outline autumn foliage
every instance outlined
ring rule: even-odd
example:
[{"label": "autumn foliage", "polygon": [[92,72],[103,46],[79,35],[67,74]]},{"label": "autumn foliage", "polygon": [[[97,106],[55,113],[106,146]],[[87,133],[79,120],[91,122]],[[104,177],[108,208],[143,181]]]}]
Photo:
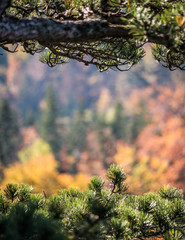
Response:
[{"label": "autumn foliage", "polygon": [[[142,64],[136,71],[129,74],[110,75],[101,73],[94,74],[90,68],[85,68],[78,64],[73,64],[74,72],[68,65],[64,65],[64,72],[49,70],[42,65],[37,65],[34,59],[30,60],[24,55],[17,54],[8,56],[8,66],[6,80],[13,101],[8,100],[11,109],[15,110],[20,108],[20,115],[18,119],[21,137],[16,147],[11,161],[0,165],[1,177],[1,186],[10,183],[26,183],[33,186],[35,192],[45,192],[50,195],[59,189],[78,186],[82,189],[86,188],[90,177],[94,175],[104,176],[109,166],[113,163],[122,165],[128,175],[129,192],[138,194],[158,189],[162,185],[170,185],[180,188],[185,192],[185,149],[185,109],[184,104],[185,96],[184,75],[178,72],[159,74],[155,63],[151,62],[150,55],[145,57]],[[0,92],[4,98],[8,95],[5,91],[6,87],[1,83]],[[34,73],[29,66],[29,60],[34,68]],[[12,139],[17,139],[18,134],[14,135]],[[1,136],[2,142],[6,139]],[[40,95],[36,94],[38,89]],[[11,68],[17,71],[12,72]]]},{"label": "autumn foliage", "polygon": [[56,192],[58,189],[72,187],[78,187],[82,189],[86,188],[89,181],[89,178],[85,175],[80,173],[73,177],[72,175],[68,174],[60,174],[57,170],[57,162],[54,158],[53,154],[51,152],[49,145],[41,139],[36,139],[32,145],[26,149],[22,150],[19,154],[21,162],[17,162],[5,169],[4,170],[4,178],[2,184],[3,185],[10,183],[8,182],[21,184],[22,183],[28,184],[34,187],[34,191],[37,192],[45,191],[46,193],[50,195]]},{"label": "autumn foliage", "polygon": [[[185,140],[185,107],[184,109],[185,91],[182,82],[174,84],[173,87],[156,86],[154,89],[148,88],[141,92],[135,92],[135,94],[142,95],[142,98],[148,99],[148,104],[152,118],[152,122],[143,129],[136,140],[134,144],[130,145],[121,142],[117,144],[117,152],[114,158],[115,162],[120,164],[129,171],[130,176],[129,180],[131,184],[131,189],[135,192],[150,191],[148,190],[156,189],[161,185],[167,185],[169,184],[184,189],[185,175],[185,154],[184,150]],[[151,97],[155,94],[155,98]]]}]

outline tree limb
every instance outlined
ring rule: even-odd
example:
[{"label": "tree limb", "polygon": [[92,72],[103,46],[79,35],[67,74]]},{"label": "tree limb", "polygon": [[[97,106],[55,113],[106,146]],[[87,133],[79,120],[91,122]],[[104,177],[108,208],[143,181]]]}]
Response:
[{"label": "tree limb", "polygon": [[[5,44],[17,44],[21,43],[25,51],[31,54],[44,50],[48,45],[51,50],[51,65],[58,63],[63,61],[62,57],[74,58],[87,64],[93,64],[100,66],[114,67],[119,69],[119,66],[127,64],[128,68],[139,61],[143,56],[143,52],[142,45],[148,42],[156,44],[155,57],[160,63],[171,70],[178,69],[185,70],[184,64],[185,48],[184,40],[185,38],[185,20],[181,15],[183,14],[181,10],[176,10],[171,1],[161,0],[162,11],[159,11],[159,6],[152,3],[143,4],[139,2],[135,5],[135,3],[127,4],[127,1],[113,1],[110,5],[107,0],[101,0],[98,5],[96,0],[92,0],[91,4],[80,1],[75,1],[70,7],[63,1],[35,1],[27,3],[27,1],[13,1],[11,6],[11,0],[0,0],[0,46],[8,50],[10,49]],[[10,6],[7,13],[12,15],[7,15],[5,11]],[[163,21],[160,19],[163,15]],[[108,45],[106,41],[111,42]]]},{"label": "tree limb", "polygon": [[59,41],[65,42],[69,41],[74,42],[83,40],[84,41],[101,39],[107,37],[119,37],[128,38],[129,34],[127,30],[122,27],[124,26],[116,25],[110,25],[105,21],[101,20],[79,21],[70,21],[58,22],[51,19],[39,18],[34,18],[30,19],[28,18],[20,19],[13,17],[3,17],[0,22],[0,43],[11,43],[22,42],[30,40],[33,40],[45,42],[61,42]]}]

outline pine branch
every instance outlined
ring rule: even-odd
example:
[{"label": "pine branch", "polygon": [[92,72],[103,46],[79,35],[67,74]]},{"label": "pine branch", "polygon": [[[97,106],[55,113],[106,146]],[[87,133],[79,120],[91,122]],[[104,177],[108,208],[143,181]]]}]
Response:
[{"label": "pine branch", "polygon": [[49,19],[40,18],[36,18],[28,19],[29,18],[20,19],[13,17],[7,17],[1,19],[0,24],[0,43],[11,43],[22,42],[30,40],[34,40],[44,42],[61,42],[59,41],[66,42],[71,41],[71,42],[91,40],[91,41],[101,39],[107,37],[118,37],[129,38],[129,32],[121,26],[110,25],[105,21],[101,20],[79,21],[69,21],[59,22]]}]

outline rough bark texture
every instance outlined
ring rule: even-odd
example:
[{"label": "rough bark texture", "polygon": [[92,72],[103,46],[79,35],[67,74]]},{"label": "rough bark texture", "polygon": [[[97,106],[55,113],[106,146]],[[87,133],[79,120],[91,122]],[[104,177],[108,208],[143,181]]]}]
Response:
[{"label": "rough bark texture", "polygon": [[[113,38],[116,37],[120,37],[126,39],[130,39],[133,37],[128,32],[124,25],[117,24],[111,24],[110,21],[108,22],[105,20],[96,19],[76,21],[57,21],[47,18],[23,18],[21,19],[13,17],[3,17],[3,15],[0,19],[0,44],[6,43],[10,43],[23,42],[30,40],[34,40],[42,42],[64,42],[89,41],[100,40],[103,38],[109,37]],[[148,41],[153,43],[162,44],[165,46],[170,47],[170,41],[164,37],[158,36],[152,36],[148,35]],[[11,0],[0,0],[0,17],[5,10],[10,4]]]},{"label": "rough bark texture", "polygon": [[[43,2],[41,1],[31,5],[26,2],[21,6],[18,1],[11,5],[11,0],[0,0],[0,46],[6,50],[11,52],[5,44],[21,43],[25,51],[32,54],[42,51],[46,48],[49,49],[48,55],[42,60],[52,67],[63,62],[63,57],[77,60],[89,64],[93,64],[99,67],[101,71],[105,69],[127,65],[127,70],[131,66],[139,61],[143,56],[143,51],[141,47],[147,42],[155,43],[163,47],[156,46],[156,53],[154,57],[164,66],[168,67],[171,70],[178,68],[185,71],[184,60],[185,51],[184,36],[184,30],[185,26],[184,19],[179,13],[171,18],[173,25],[168,25],[160,20],[159,15],[153,9],[153,5],[147,6],[143,6],[143,11],[138,10],[133,14],[125,12],[125,2],[120,8],[107,11],[107,1],[101,0],[100,9],[94,9],[93,4],[91,8],[80,5],[78,18],[67,8],[63,8],[54,1],[46,1],[48,5],[42,4],[38,5]],[[161,13],[165,10],[169,10],[169,3],[174,1],[167,1],[168,3],[164,8]],[[9,16],[6,10],[10,5],[10,13],[14,15],[14,17]],[[168,22],[168,17],[164,15],[164,19]],[[165,5],[165,0],[163,0],[161,6]],[[142,13],[146,10],[146,18]],[[83,1],[78,2],[83,4]]]},{"label": "rough bark texture", "polygon": [[28,40],[34,40],[42,42],[65,42],[69,41],[73,42],[77,41],[96,40],[101,39],[105,37],[128,37],[128,32],[122,26],[116,25],[118,26],[113,25],[111,26],[105,21],[99,20],[101,19],[95,20],[97,19],[86,21],[67,21],[61,22],[46,18],[25,18],[21,19],[13,17],[2,16],[7,7],[10,5],[11,0],[0,0],[0,14],[2,17],[0,19],[0,43],[9,43],[24,42]]},{"label": "rough bark texture", "polygon": [[93,40],[100,39],[106,37],[121,37],[128,38],[128,32],[122,26],[108,25],[108,23],[104,21],[99,20],[83,21],[69,22],[71,21],[63,22],[57,22],[50,19],[35,18],[31,19],[19,19],[10,17],[6,17],[1,19],[0,24],[0,41],[1,43],[5,42],[10,43],[21,42],[29,40],[35,40],[43,42],[49,42],[47,41],[57,42],[61,41],[63,42],[68,41],[89,40],[87,39]]}]

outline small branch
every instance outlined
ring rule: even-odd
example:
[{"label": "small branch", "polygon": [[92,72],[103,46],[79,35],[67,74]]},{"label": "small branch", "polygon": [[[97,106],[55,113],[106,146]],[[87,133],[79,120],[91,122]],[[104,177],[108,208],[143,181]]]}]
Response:
[{"label": "small branch", "polygon": [[0,47],[4,49],[4,50],[8,52],[13,53],[17,52],[18,44],[17,42],[16,45],[13,50],[11,50],[7,47],[3,45],[0,45]]},{"label": "small branch", "polygon": [[115,192],[114,193],[116,186],[116,184],[114,184],[111,192],[108,199],[107,200],[106,205],[105,203],[105,208],[107,206],[111,199],[111,197]]},{"label": "small branch", "polygon": [[9,6],[10,6],[11,0],[1,0],[0,3],[0,16],[2,16],[2,15]]}]

